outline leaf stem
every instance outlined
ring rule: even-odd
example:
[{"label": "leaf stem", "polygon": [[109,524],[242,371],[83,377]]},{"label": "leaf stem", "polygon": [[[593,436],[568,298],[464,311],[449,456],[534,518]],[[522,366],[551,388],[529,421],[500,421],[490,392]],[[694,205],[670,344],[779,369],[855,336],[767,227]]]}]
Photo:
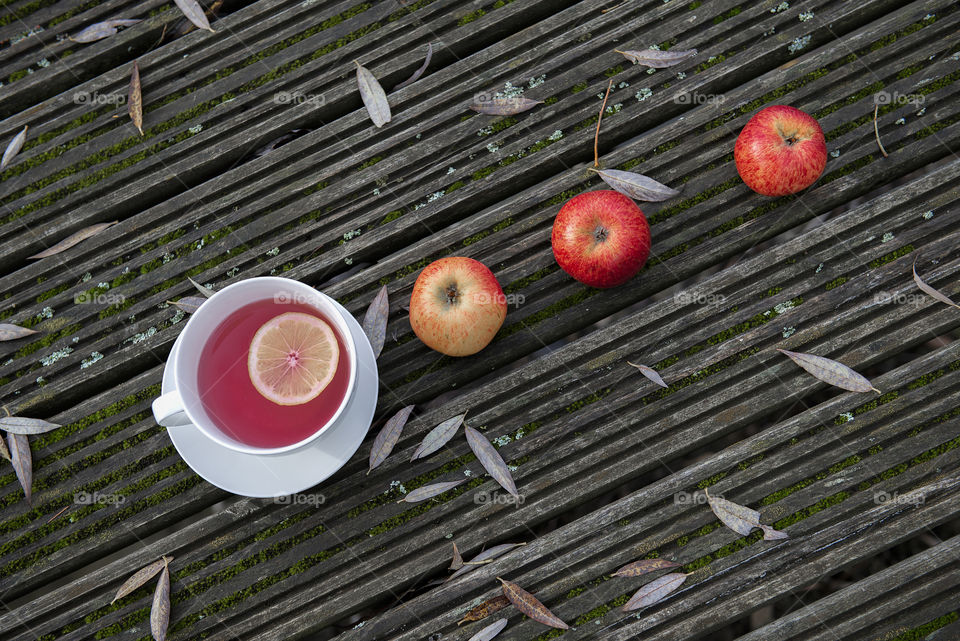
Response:
[{"label": "leaf stem", "polygon": [[885,158],[888,157],[888,154],[884,148],[880,139],[879,135],[877,118],[878,116],[879,103],[875,104],[875,109],[873,121],[875,132],[876,139],[880,150]]},{"label": "leaf stem", "polygon": [[594,144],[594,152],[595,158],[594,167],[599,167],[598,156],[598,139],[602,118],[610,91],[612,86],[613,78],[610,78],[601,107],[596,128]]}]

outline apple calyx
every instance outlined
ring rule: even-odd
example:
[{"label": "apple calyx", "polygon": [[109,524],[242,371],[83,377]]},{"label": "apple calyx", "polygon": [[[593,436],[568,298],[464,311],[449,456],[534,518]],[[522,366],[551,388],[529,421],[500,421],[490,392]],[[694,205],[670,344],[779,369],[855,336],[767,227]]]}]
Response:
[{"label": "apple calyx", "polygon": [[593,235],[596,241],[601,243],[606,241],[609,231],[602,225],[597,225]]},{"label": "apple calyx", "polygon": [[445,295],[446,297],[446,303],[452,306],[458,304],[460,300],[460,293],[457,288],[456,284],[451,284],[446,287]]}]

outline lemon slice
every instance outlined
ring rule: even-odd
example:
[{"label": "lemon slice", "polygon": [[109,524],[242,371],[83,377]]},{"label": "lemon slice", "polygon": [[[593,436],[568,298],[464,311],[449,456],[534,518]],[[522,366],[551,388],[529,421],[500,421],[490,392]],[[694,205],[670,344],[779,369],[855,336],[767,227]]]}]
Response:
[{"label": "lemon slice", "polygon": [[317,397],[334,378],[339,358],[339,347],[333,330],[325,321],[309,314],[298,312],[289,312],[274,317],[259,328],[251,341],[248,358],[248,373],[253,386],[262,396],[279,405],[298,405],[306,403]]}]

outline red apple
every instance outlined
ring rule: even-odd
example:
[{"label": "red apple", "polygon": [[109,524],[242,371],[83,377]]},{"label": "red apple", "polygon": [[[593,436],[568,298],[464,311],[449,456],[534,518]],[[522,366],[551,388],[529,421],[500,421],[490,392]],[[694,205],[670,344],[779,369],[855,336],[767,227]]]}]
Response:
[{"label": "red apple", "polygon": [[821,174],[826,164],[827,152],[823,133],[815,118],[800,110],[787,105],[774,105],[761,110],[750,119],[737,138],[734,153],[736,166],[739,174],[748,187],[761,195],[780,196],[796,193],[812,185]]},{"label": "red apple", "polygon": [[502,325],[507,313],[506,298],[493,273],[483,263],[467,257],[445,257],[430,263],[419,275],[414,286],[409,305],[409,318],[413,330],[420,340],[432,349],[451,356],[467,356],[480,351],[491,341]]},{"label": "red apple", "polygon": [[577,280],[592,287],[607,288],[624,283],[639,271],[648,258],[651,242],[649,226],[643,213],[633,200],[618,192],[610,190],[599,190],[580,194],[567,201],[557,215],[553,225],[551,241],[555,259],[562,269]]}]

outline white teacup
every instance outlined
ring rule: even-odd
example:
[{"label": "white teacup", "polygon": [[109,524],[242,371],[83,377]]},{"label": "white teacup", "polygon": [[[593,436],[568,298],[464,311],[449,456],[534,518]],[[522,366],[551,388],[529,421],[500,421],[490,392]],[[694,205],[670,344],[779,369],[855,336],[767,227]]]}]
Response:
[{"label": "white teacup", "polygon": [[[337,421],[353,394],[357,376],[356,347],[349,327],[340,310],[332,299],[309,286],[294,280],[276,277],[256,277],[235,283],[217,292],[194,313],[184,327],[177,353],[170,356],[168,364],[173,363],[173,389],[153,401],[152,408],[155,419],[162,426],[184,429],[197,429],[212,440],[230,449],[245,453],[259,455],[278,454],[305,447]],[[199,363],[203,348],[212,333],[231,313],[244,306],[265,299],[281,303],[297,303],[309,305],[317,310],[334,325],[344,343],[346,354],[341,354],[339,367],[348,367],[348,386],[344,397],[336,411],[326,423],[317,426],[310,436],[298,442],[281,447],[265,448],[248,445],[225,433],[209,417],[200,399],[198,388]]]}]

